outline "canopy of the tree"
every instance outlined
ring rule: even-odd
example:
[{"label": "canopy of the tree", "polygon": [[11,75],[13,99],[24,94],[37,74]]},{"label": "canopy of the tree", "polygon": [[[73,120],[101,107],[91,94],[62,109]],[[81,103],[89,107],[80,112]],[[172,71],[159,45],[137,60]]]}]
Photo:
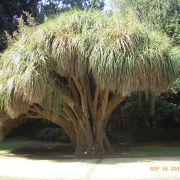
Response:
[{"label": "canopy of the tree", "polygon": [[29,104],[34,103],[44,104],[47,106],[54,106],[54,110],[60,108],[59,102],[55,102],[68,87],[61,87],[57,81],[64,76],[65,81],[70,71],[74,70],[80,74],[87,73],[93,79],[95,84],[102,90],[107,86],[113,92],[119,93],[123,96],[127,96],[133,92],[148,89],[158,93],[166,90],[175,78],[175,67],[178,56],[178,48],[173,48],[169,39],[163,34],[159,32],[153,31],[144,24],[140,23],[132,16],[122,17],[117,14],[112,15],[112,17],[106,17],[100,11],[74,11],[62,14],[52,19],[41,25],[29,28],[25,28],[18,40],[14,43],[4,52],[0,58],[1,65],[0,70],[0,101],[2,109],[9,113],[12,117],[16,117],[20,114],[27,111]]}]

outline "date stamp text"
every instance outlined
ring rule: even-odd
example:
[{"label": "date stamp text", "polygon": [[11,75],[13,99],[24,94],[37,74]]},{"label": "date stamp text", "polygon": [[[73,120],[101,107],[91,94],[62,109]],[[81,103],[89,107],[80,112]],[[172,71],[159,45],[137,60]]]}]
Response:
[{"label": "date stamp text", "polygon": [[153,166],[148,169],[153,172],[162,171],[169,171],[174,172],[172,171],[176,172],[179,171],[180,173],[180,166]]}]

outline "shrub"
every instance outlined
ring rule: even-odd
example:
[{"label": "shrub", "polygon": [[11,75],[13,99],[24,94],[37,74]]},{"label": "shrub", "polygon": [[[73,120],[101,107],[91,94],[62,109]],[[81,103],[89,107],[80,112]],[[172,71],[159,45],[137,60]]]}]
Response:
[{"label": "shrub", "polygon": [[36,138],[41,141],[46,141],[51,142],[55,141],[60,142],[65,142],[65,143],[69,142],[69,138],[68,137],[65,133],[61,128],[47,128],[49,127],[45,128],[41,130],[36,134]]}]

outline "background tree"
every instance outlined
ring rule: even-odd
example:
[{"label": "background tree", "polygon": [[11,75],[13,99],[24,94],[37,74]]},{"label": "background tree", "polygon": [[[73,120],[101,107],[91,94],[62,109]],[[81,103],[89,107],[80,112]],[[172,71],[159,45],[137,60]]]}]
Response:
[{"label": "background tree", "polygon": [[0,52],[6,48],[7,43],[7,39],[5,35],[5,31],[12,35],[13,31],[17,31],[17,19],[21,17],[21,16],[25,14],[22,12],[27,12],[32,15],[38,24],[44,22],[44,19],[49,16],[55,14],[57,14],[61,12],[67,11],[73,8],[82,9],[96,8],[97,9],[103,9],[104,5],[104,1],[102,0],[48,0],[44,1],[40,0],[1,0],[0,5]]},{"label": "background tree", "polygon": [[99,11],[90,11],[74,11],[63,14],[41,25],[30,28],[24,28],[22,32],[22,36],[5,51],[1,58],[0,93],[0,102],[3,111],[12,118],[25,118],[29,117],[49,119],[63,128],[70,138],[75,148],[75,153],[94,153],[112,150],[108,139],[106,135],[105,128],[110,117],[115,108],[123,101],[125,97],[136,91],[150,89],[155,95],[167,89],[175,78],[175,69],[174,67],[178,53],[176,48],[173,48],[168,38],[160,32],[153,31],[144,24],[140,23],[130,16],[126,16],[124,20],[121,15],[121,24],[117,13],[108,18]]},{"label": "background tree", "polygon": [[139,19],[144,22],[148,22],[151,26],[157,29],[157,28],[163,31],[171,37],[173,38],[174,42],[174,44],[179,44],[180,40],[180,34],[179,36],[180,28],[180,1],[178,0],[114,0],[115,7],[118,8],[125,13],[130,10],[133,10],[136,14]]},{"label": "background tree", "polygon": [[5,31],[6,31],[11,34],[12,34],[13,30],[14,32],[17,28],[17,22],[14,22],[18,20],[14,18],[16,17],[15,16],[20,18],[21,15],[23,15],[23,11],[26,11],[33,15],[35,17],[37,16],[38,12],[38,2],[39,0],[1,0],[0,3],[0,51],[4,50],[6,47],[6,40]]}]

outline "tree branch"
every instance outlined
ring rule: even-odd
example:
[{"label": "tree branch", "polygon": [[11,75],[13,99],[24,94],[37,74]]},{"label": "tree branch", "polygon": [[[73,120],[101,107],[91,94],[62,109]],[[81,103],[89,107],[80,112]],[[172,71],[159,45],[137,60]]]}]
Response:
[{"label": "tree branch", "polygon": [[113,111],[120,103],[121,102],[124,100],[124,96],[123,98],[121,94],[119,94],[115,96],[108,102],[107,106],[106,110],[107,108],[106,112],[105,117],[106,119]]},{"label": "tree branch", "polygon": [[99,87],[96,87],[94,96],[93,105],[93,118],[95,122],[97,118],[97,113],[98,103],[99,91]]},{"label": "tree branch", "polygon": [[102,117],[106,116],[105,115],[106,110],[108,102],[109,94],[109,87],[108,87],[106,88],[105,88],[102,98],[102,103],[101,107],[102,111]]}]

